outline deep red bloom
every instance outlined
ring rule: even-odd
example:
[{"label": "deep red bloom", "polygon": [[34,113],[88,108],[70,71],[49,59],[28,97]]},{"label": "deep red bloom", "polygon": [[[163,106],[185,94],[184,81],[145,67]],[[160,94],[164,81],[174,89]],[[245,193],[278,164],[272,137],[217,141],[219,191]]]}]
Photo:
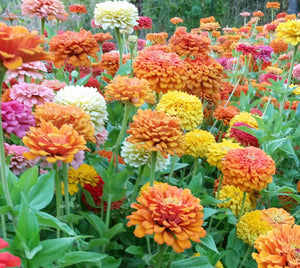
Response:
[{"label": "deep red bloom", "polygon": [[235,138],[238,142],[245,146],[250,146],[259,147],[258,139],[252,135],[245,132],[239,129],[235,128],[236,127],[245,126],[254,129],[254,128],[249,125],[242,122],[237,122],[231,127],[230,132],[230,136],[231,138]]},{"label": "deep red bloom", "polygon": [[152,29],[152,19],[148,17],[145,17],[139,16],[139,18],[137,22],[138,22],[138,26],[134,26],[134,30],[143,29]]}]

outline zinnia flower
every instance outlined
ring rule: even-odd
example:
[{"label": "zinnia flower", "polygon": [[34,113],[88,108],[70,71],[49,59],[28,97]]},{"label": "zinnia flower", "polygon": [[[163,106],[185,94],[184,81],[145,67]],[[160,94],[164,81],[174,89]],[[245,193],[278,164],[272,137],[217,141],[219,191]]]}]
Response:
[{"label": "zinnia flower", "polygon": [[[121,155],[123,158],[125,163],[129,165],[134,167],[138,167],[142,166],[146,164],[150,167],[151,167],[151,151],[145,150],[144,148],[140,148],[140,149],[136,148],[135,144],[128,142],[130,141],[125,141],[124,140],[123,145],[121,148]],[[170,158],[164,158],[164,157],[160,151],[158,151],[157,156],[157,158],[155,170],[157,171],[161,171],[166,168],[169,164],[170,162]]]},{"label": "zinnia flower", "polygon": [[253,129],[254,128],[242,122],[237,122],[230,128],[229,137],[232,138],[233,138],[241,144],[245,146],[250,146],[259,147],[259,143],[257,138],[254,136],[242,130],[235,128],[238,127],[245,126],[251,129]]},{"label": "zinnia flower", "polygon": [[180,23],[183,23],[183,19],[179,17],[174,17],[170,19],[170,21],[171,23],[176,25]]},{"label": "zinnia flower", "polygon": [[54,79],[55,80],[50,80],[44,79],[42,83],[40,84],[45,87],[50,88],[54,91],[58,91],[68,85],[64,82],[62,82],[58,80]]},{"label": "zinnia flower", "polygon": [[47,161],[51,163],[55,163],[58,160],[68,163],[72,162],[74,156],[78,151],[86,149],[86,142],[83,137],[78,134],[72,127],[66,124],[59,129],[50,122],[42,122],[40,128],[31,127],[29,132],[22,138],[23,142],[30,150],[30,152],[26,152],[23,154],[27,159],[31,160],[41,156],[45,156]]},{"label": "zinnia flower", "polygon": [[[4,267],[20,267],[21,265],[21,260],[20,258],[15,256],[8,252],[1,252],[0,255],[0,267],[6,268]],[[1,238],[0,239],[0,250],[2,250],[4,248],[9,247],[9,244]]]},{"label": "zinnia flower", "polygon": [[96,26],[101,24],[104,30],[109,29],[107,28],[113,29],[117,28],[125,30],[130,33],[133,31],[133,27],[138,25],[138,9],[132,4],[125,1],[108,1],[101,3],[97,4],[95,8],[94,15]]},{"label": "zinnia flower", "polygon": [[241,15],[239,16],[248,17],[250,16],[250,12],[243,12],[239,14]]},{"label": "zinnia flower", "polygon": [[268,8],[276,9],[280,9],[280,3],[278,2],[267,2],[266,4],[266,8],[267,8],[270,9]]},{"label": "zinnia flower", "polygon": [[264,268],[273,267],[289,267],[296,268],[300,267],[300,226],[298,225],[290,226],[292,225],[281,225],[262,236],[257,239],[254,247],[257,249],[258,253],[252,253],[252,256],[258,264],[258,267]]},{"label": "zinnia flower", "polygon": [[13,172],[15,175],[19,175],[27,169],[35,165],[35,161],[29,160],[26,159],[23,155],[24,152],[28,152],[30,150],[26,147],[17,145],[9,145],[8,143],[4,143],[5,156],[10,156],[9,167]]},{"label": "zinnia flower", "polygon": [[159,32],[161,33],[150,33],[146,35],[146,40],[152,41],[151,42],[152,45],[157,44],[165,44],[166,42],[167,37],[168,39],[168,33],[164,32]]},{"label": "zinnia flower", "polygon": [[134,26],[134,30],[148,29],[152,29],[152,19],[148,17],[144,16],[143,18],[143,16],[139,16],[138,19],[138,25],[136,26]]},{"label": "zinnia flower", "polygon": [[108,135],[108,131],[105,129],[104,128],[101,132],[96,135],[95,134],[96,142],[96,148],[99,148],[99,146],[105,144],[105,142],[107,139]]},{"label": "zinnia flower", "polygon": [[83,5],[78,4],[74,4],[74,5],[69,6],[69,12],[76,13],[87,13],[87,10],[85,6]]},{"label": "zinnia flower", "polygon": [[181,121],[182,128],[185,130],[192,130],[201,124],[203,119],[202,104],[198,97],[189,94],[184,92],[176,91],[170,91],[163,95],[156,107],[156,111],[164,111],[168,115],[178,117]]},{"label": "zinnia flower", "polygon": [[0,23],[0,63],[4,65],[8,69],[15,70],[19,67],[24,63],[42,60],[50,60],[51,56],[46,51],[45,53],[40,45],[46,41],[40,37],[36,31],[29,32],[25,27],[21,26],[13,26],[9,27],[4,23]]},{"label": "zinnia flower", "polygon": [[11,88],[10,93],[10,97],[14,100],[16,100],[24,104],[29,107],[32,107],[38,104],[41,104],[47,102],[52,102],[55,95],[55,94],[51,88],[46,87],[42,85],[33,84],[33,83],[29,84],[24,82],[20,82],[22,83],[16,84]]},{"label": "zinnia flower", "polygon": [[2,126],[3,130],[9,134],[14,133],[17,137],[22,138],[27,133],[25,132],[29,130],[29,128],[35,125],[35,118],[32,114],[30,108],[21,103],[17,101],[10,101],[6,102],[2,102],[1,104],[1,108]]},{"label": "zinnia flower", "polygon": [[208,153],[208,149],[214,142],[215,144],[215,139],[213,135],[209,132],[205,130],[194,129],[193,131],[188,132],[184,135],[185,141],[185,149],[184,154],[186,155],[190,155],[196,158],[199,157],[206,157],[207,151]]},{"label": "zinnia flower", "polygon": [[66,106],[54,103],[48,103],[37,106],[34,113],[36,120],[37,127],[41,124],[42,121],[51,122],[55,127],[60,128],[65,124],[67,124],[73,127],[73,129],[77,131],[79,135],[83,136],[86,141],[96,142],[94,135],[95,133],[95,129],[93,125],[89,114],[85,112],[82,108],[71,105],[66,105]]},{"label": "zinnia flower", "polygon": [[259,148],[253,147],[246,147],[248,148],[234,149],[229,151],[222,162],[223,165],[222,170],[223,176],[223,180],[225,184],[230,184],[240,188],[243,191],[250,191],[255,189],[259,191],[266,188],[267,184],[271,183],[273,179],[272,177],[275,173],[275,163],[272,158]]},{"label": "zinnia flower", "polygon": [[200,243],[200,238],[205,237],[206,233],[202,227],[203,221],[203,208],[200,204],[200,199],[193,196],[189,189],[179,189],[175,186],[171,186],[167,184],[157,184],[152,187],[149,187],[147,191],[143,191],[140,197],[136,198],[138,203],[134,203],[130,206],[137,210],[127,217],[129,220],[127,226],[137,225],[134,232],[134,235],[140,238],[146,235],[150,235],[154,234],[154,240],[159,244],[166,244],[172,247],[175,252],[180,253],[191,246],[190,240]]},{"label": "zinnia flower", "polygon": [[287,22],[281,23],[278,26],[276,30],[277,38],[279,39],[283,39],[286,44],[290,44],[294,46],[295,46],[299,43],[300,39],[300,20],[288,20]]},{"label": "zinnia flower", "polygon": [[154,92],[150,89],[150,85],[146,79],[131,78],[127,76],[123,76],[117,75],[105,88],[105,99],[110,102],[115,100],[118,101],[130,103],[137,107],[143,106],[144,102],[154,104],[155,98]]},{"label": "zinnia flower", "polygon": [[23,1],[22,5],[21,3],[22,15],[28,15],[31,17],[48,18],[52,16],[60,20],[65,20],[67,15],[65,11],[63,3],[59,0],[23,0]]},{"label": "zinnia flower", "polygon": [[137,56],[133,64],[134,72],[136,77],[142,79],[146,79],[150,83],[150,87],[158,93],[165,93],[168,91],[177,90],[181,90],[185,89],[186,81],[186,70],[184,62],[174,53],[167,53],[161,50],[144,50]]},{"label": "zinnia flower", "polygon": [[75,32],[67,31],[59,35],[57,35],[51,38],[49,44],[49,51],[54,53],[54,58],[53,63],[58,69],[67,63],[71,64],[76,67],[83,66],[90,66],[91,64],[90,59],[87,57],[90,56],[98,60],[97,53],[99,46],[97,42],[93,37],[92,33],[81,28],[80,32]]},{"label": "zinnia flower", "polygon": [[94,125],[96,134],[103,132],[105,122],[107,121],[108,115],[106,108],[106,104],[103,96],[98,92],[96,88],[87,87],[79,86],[68,86],[58,91],[54,99],[55,103],[66,105],[73,105],[81,108],[90,115],[92,121]]},{"label": "zinnia flower", "polygon": [[295,221],[295,218],[289,213],[283,209],[281,208],[270,208],[262,210],[262,212],[261,219],[273,226],[281,225],[283,224],[294,225]]},{"label": "zinnia flower", "polygon": [[103,53],[106,53],[117,49],[116,45],[114,44],[116,43],[110,42],[104,42],[102,45],[102,49]]},{"label": "zinnia flower", "polygon": [[218,143],[213,143],[208,147],[207,156],[206,154],[207,160],[207,161],[211,166],[215,166],[219,169],[221,169],[223,165],[222,166],[222,161],[228,152],[229,150],[238,148],[242,148],[242,147],[239,143],[235,143],[229,140],[223,139],[222,142]]},{"label": "zinnia flower", "polygon": [[73,184],[76,185],[80,184],[82,187],[86,184],[89,184],[94,187],[95,186],[97,185],[98,179],[98,174],[94,167],[87,164],[82,164],[78,169],[74,169],[72,166],[68,171],[68,178],[69,184]]},{"label": "zinnia flower", "polygon": [[294,78],[297,78],[295,79],[300,80],[300,64],[296,64],[293,69],[292,73]]},{"label": "zinnia flower", "polygon": [[232,119],[231,118],[229,126],[232,127],[235,123],[240,122],[242,122],[256,129],[258,129],[258,125],[256,119],[255,121],[255,116],[250,113],[246,112],[243,111],[237,115]]},{"label": "zinnia flower", "polygon": [[93,35],[94,39],[99,43],[102,43],[109,40],[113,39],[113,36],[109,33],[97,33]]},{"label": "zinnia flower", "polygon": [[[222,186],[220,191],[219,194],[219,200],[223,200],[225,202],[219,203],[218,202],[218,207],[221,208],[226,208],[230,209],[233,214],[237,217],[240,213],[243,197],[243,192],[238,188],[234,186],[230,185],[225,185],[223,186]],[[254,209],[255,209],[256,205],[257,202],[252,203],[252,200],[257,200],[250,197],[251,193],[247,193],[244,205],[244,213],[249,212]]]},{"label": "zinnia flower", "polygon": [[288,44],[285,43],[284,40],[280,39],[274,39],[270,42],[269,46],[273,48],[274,53],[277,54],[285,52],[288,50]]},{"label": "zinnia flower", "polygon": [[256,210],[254,211],[245,213],[241,218],[239,222],[236,225],[237,230],[236,232],[238,237],[246,243],[252,246],[253,246],[255,241],[259,238],[260,235],[265,235],[268,231],[272,230],[272,226],[270,225],[266,222],[261,219],[261,212],[260,210]]},{"label": "zinnia flower", "polygon": [[137,114],[133,116],[133,122],[129,124],[129,128],[126,132],[132,135],[129,136],[127,140],[132,143],[136,144],[137,149],[143,148],[150,151],[160,151],[165,158],[167,158],[169,154],[174,156],[175,152],[179,156],[183,156],[184,142],[184,138],[183,134],[181,130],[180,121],[178,118],[169,116],[162,112],[153,111],[149,109],[145,110],[138,109]]},{"label": "zinnia flower", "polygon": [[229,125],[230,120],[236,115],[239,114],[239,110],[237,107],[229,105],[225,107],[224,107],[221,105],[214,110],[213,115],[217,120],[223,121],[223,125]]},{"label": "zinnia flower", "polygon": [[257,11],[253,12],[252,16],[253,14],[253,17],[263,17],[264,15],[264,13],[260,11]]}]

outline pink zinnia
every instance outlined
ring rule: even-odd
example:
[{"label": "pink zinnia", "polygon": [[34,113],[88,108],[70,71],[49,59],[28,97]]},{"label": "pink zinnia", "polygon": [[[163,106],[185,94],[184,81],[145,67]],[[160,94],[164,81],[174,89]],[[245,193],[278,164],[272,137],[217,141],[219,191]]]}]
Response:
[{"label": "pink zinnia", "polygon": [[258,109],[254,108],[253,107],[250,111],[251,114],[256,115],[262,116],[262,112]]},{"label": "pink zinnia", "polygon": [[250,55],[255,56],[259,54],[259,53],[256,46],[255,46],[251,44],[240,43],[236,45],[236,51],[241,51],[243,55]]},{"label": "pink zinnia", "polygon": [[296,64],[298,65],[294,65],[293,71],[292,74],[295,79],[300,80],[300,64]]},{"label": "pink zinnia", "polygon": [[94,28],[99,28],[99,29],[103,27],[100,25],[96,25],[95,23],[95,19],[92,19],[91,22],[91,27]]},{"label": "pink zinnia", "polygon": [[139,19],[137,20],[138,24],[138,26],[134,26],[134,30],[143,29],[152,29],[152,19],[148,17],[145,17],[139,16]]},{"label": "pink zinnia", "polygon": [[64,82],[60,82],[59,80],[42,80],[44,81],[40,84],[43,86],[48,87],[46,88],[50,88],[54,91],[58,91],[63,88],[67,86],[68,85]]},{"label": "pink zinnia", "polygon": [[14,145],[10,145],[6,143],[4,143],[5,154],[6,156],[10,156],[9,167],[13,172],[15,175],[19,175],[19,174],[24,172],[27,169],[33,166],[34,166],[37,161],[33,160],[27,160],[23,155],[24,152],[29,152],[29,148],[28,148],[24,146]]},{"label": "pink zinnia", "polygon": [[7,73],[8,77],[7,78],[9,81],[11,78],[15,78],[18,77],[18,81],[20,82],[24,82],[25,80],[25,76],[30,77],[34,79],[38,79],[42,80],[44,77],[42,73],[40,72],[47,72],[48,71],[46,66],[45,63],[44,63],[40,61],[36,61],[36,62],[23,63],[22,66],[19,67],[15,70],[8,70]]},{"label": "pink zinnia", "polygon": [[255,129],[249,125],[242,122],[236,122],[232,127],[230,130],[230,138],[234,138],[240,143],[245,146],[250,146],[259,147],[258,139],[252,135],[249,134],[243,131],[236,128],[234,127],[246,126],[252,129]]},{"label": "pink zinnia", "polygon": [[146,41],[143,39],[138,39],[137,48],[138,51],[142,51],[146,46]]},{"label": "pink zinnia", "polygon": [[46,17],[53,16],[60,20],[66,20],[66,19],[68,15],[65,11],[63,3],[59,0],[23,0],[23,1],[22,5],[21,3],[22,15],[27,15],[31,17],[48,18]]},{"label": "pink zinnia", "polygon": [[250,15],[250,13],[248,12],[243,12],[239,14],[244,17],[249,17]]},{"label": "pink zinnia", "polygon": [[270,80],[278,81],[277,80],[279,79],[280,80],[283,78],[281,77],[271,73],[264,73],[266,74],[261,74],[259,78],[259,83],[268,82],[270,83],[271,82]]},{"label": "pink zinnia", "polygon": [[102,49],[103,53],[105,53],[109,52],[113,50],[116,50],[117,49],[115,43],[111,42],[104,42],[102,45]]},{"label": "pink zinnia", "polygon": [[95,134],[96,140],[96,148],[99,148],[101,144],[102,145],[103,145],[107,139],[108,135],[108,131],[105,129],[104,128],[101,132],[96,135]]},{"label": "pink zinnia", "polygon": [[16,100],[24,104],[29,107],[33,107],[34,105],[41,104],[45,102],[52,102],[55,95],[52,89],[44,86],[42,85],[31,84],[23,82],[20,83],[15,85],[11,88],[10,93],[10,97],[14,100]]},{"label": "pink zinnia", "polygon": [[10,101],[8,102],[2,102],[1,112],[2,122],[2,126],[5,131],[10,134],[13,133],[18,137],[21,138],[26,135],[26,131],[28,131],[30,127],[34,126],[35,124],[35,118],[32,114],[30,108],[21,103],[17,101]]}]

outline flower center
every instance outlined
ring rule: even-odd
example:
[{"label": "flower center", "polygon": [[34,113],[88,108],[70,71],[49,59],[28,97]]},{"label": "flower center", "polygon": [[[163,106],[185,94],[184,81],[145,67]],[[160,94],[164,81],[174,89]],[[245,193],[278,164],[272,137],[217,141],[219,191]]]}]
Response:
[{"label": "flower center", "polygon": [[174,196],[170,196],[172,197],[168,197],[163,200],[168,204],[179,205],[179,206],[182,205],[182,199],[181,201],[178,197]]}]

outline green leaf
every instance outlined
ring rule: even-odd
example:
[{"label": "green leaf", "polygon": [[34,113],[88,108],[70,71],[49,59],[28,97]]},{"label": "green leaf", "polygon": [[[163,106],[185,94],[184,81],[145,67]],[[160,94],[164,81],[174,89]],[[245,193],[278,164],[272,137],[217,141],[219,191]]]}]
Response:
[{"label": "green leaf", "polygon": [[240,262],[240,258],[239,251],[237,250],[229,250],[227,254],[226,254],[224,258],[224,262],[226,265],[226,267],[235,268],[237,268]]},{"label": "green leaf", "polygon": [[75,84],[76,85],[83,86],[81,85],[86,85],[86,84],[92,75],[92,73],[89,74],[80,79],[79,78]]},{"label": "green leaf", "polygon": [[79,214],[81,214],[95,229],[98,232],[101,238],[105,233],[106,233],[108,229],[107,228],[104,222],[101,218],[96,215],[87,213],[87,212],[80,211]]},{"label": "green leaf", "polygon": [[201,243],[212,250],[218,254],[219,254],[219,252],[217,248],[216,247],[215,242],[212,236],[210,235],[206,235],[205,237],[201,238]]},{"label": "green leaf", "polygon": [[295,113],[295,119],[298,121],[300,121],[300,105],[298,105]]},{"label": "green leaf", "polygon": [[[48,35],[47,39],[50,40],[54,35],[55,37],[56,33],[52,27],[46,23],[45,24],[45,30],[46,30]],[[43,32],[42,34],[44,34]]]},{"label": "green leaf", "polygon": [[1,206],[0,209],[0,215],[6,214],[12,211],[12,207],[8,206]]},{"label": "green leaf", "polygon": [[62,267],[63,267],[80,263],[85,262],[91,262],[95,263],[99,262],[107,256],[106,254],[97,253],[91,252],[81,251],[77,251],[75,252],[68,252],[61,258],[57,261],[58,265]]},{"label": "green leaf", "polygon": [[201,192],[202,187],[203,177],[202,173],[200,173],[198,174],[192,178],[192,179],[189,184],[188,188],[190,189],[192,194],[196,196]]},{"label": "green leaf", "polygon": [[109,256],[105,257],[101,262],[101,266],[99,267],[104,268],[116,268],[120,267],[120,266],[122,259],[115,259],[115,258],[111,256]]},{"label": "green leaf", "polygon": [[116,74],[115,73],[115,78],[118,75],[129,75],[131,71],[131,64],[129,59],[125,64],[121,65]]},{"label": "green leaf", "polygon": [[36,210],[40,210],[46,207],[51,201],[53,197],[54,193],[54,185],[55,171],[52,171],[48,173],[40,176],[38,179],[37,183],[32,187],[28,195],[29,204],[31,208]]},{"label": "green leaf", "polygon": [[130,254],[135,255],[143,255],[144,253],[143,247],[139,246],[129,246],[125,251]]},{"label": "green leaf", "polygon": [[[208,257],[206,256],[201,256],[199,257],[195,257],[181,260],[172,262],[171,266],[169,267],[174,268],[180,268],[184,267],[193,268],[200,268],[198,267],[205,268],[214,268],[209,262]],[[229,265],[228,267],[230,267]]]},{"label": "green leaf", "polygon": [[205,220],[211,216],[217,213],[218,211],[217,209],[209,208],[210,207],[206,208],[203,210],[204,214],[203,220]]},{"label": "green leaf", "polygon": [[109,239],[105,238],[98,238],[96,239],[92,239],[89,241],[86,249],[88,250],[91,249],[105,245],[109,243],[110,241]]},{"label": "green leaf", "polygon": [[124,232],[124,228],[123,223],[119,223],[115,225],[114,226],[104,233],[103,237],[110,239],[114,237],[116,235],[120,233]]},{"label": "green leaf", "polygon": [[36,166],[34,167],[33,167],[24,172],[20,177],[19,181],[17,182],[16,187],[25,194],[26,197],[31,188],[32,187],[37,183],[38,177],[38,170]]}]

